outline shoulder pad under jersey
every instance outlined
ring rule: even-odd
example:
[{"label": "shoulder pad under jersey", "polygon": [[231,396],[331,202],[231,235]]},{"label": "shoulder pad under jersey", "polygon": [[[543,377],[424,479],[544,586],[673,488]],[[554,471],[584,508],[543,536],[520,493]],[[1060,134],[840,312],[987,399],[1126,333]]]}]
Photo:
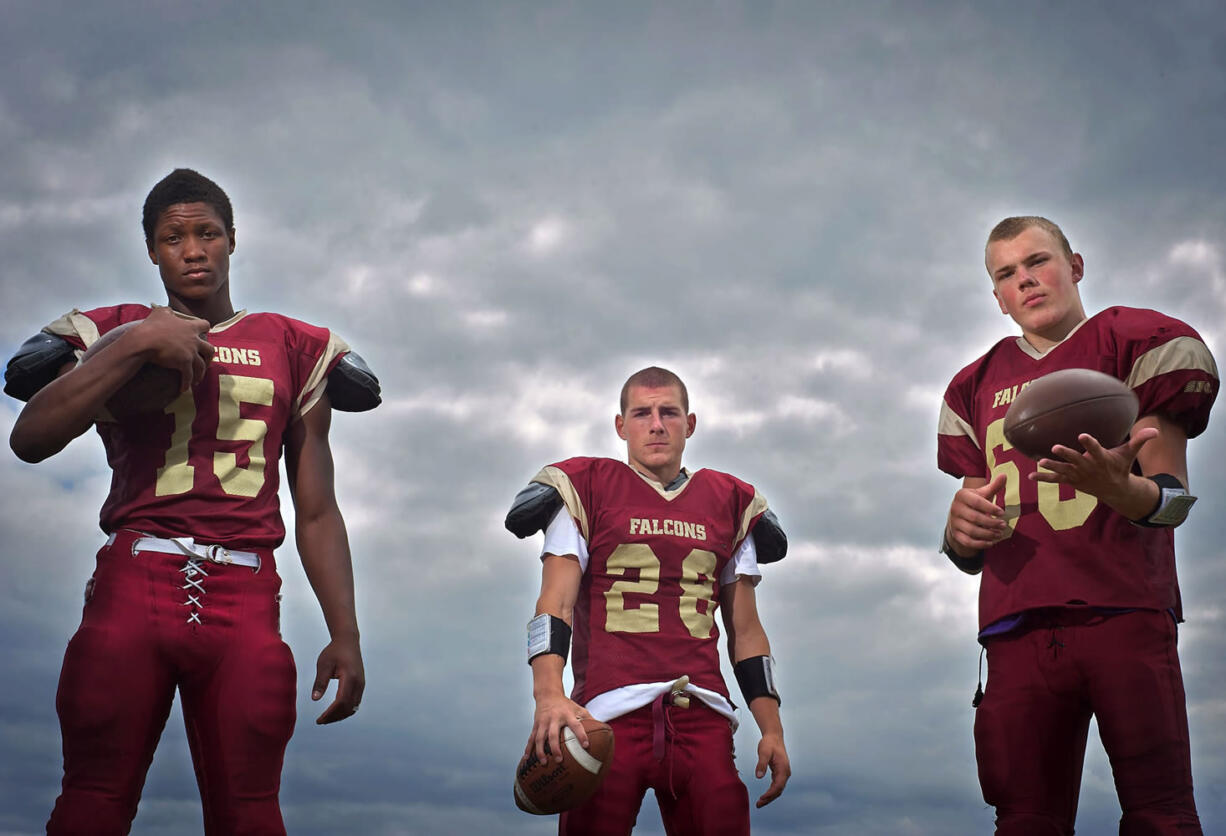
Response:
[{"label": "shoulder pad under jersey", "polygon": [[786,556],[788,543],[786,535],[773,511],[768,509],[760,517],[751,532],[759,564],[777,562]]},{"label": "shoulder pad under jersey", "polygon": [[537,482],[532,482],[517,494],[505,520],[506,529],[522,539],[545,529],[563,502],[562,498],[554,487]]},{"label": "shoulder pad under jersey", "polygon": [[43,331],[24,342],[13,357],[8,361],[5,371],[5,393],[25,402],[55,378],[64,364],[75,359],[75,347],[61,337]]},{"label": "shoulder pad under jersey", "polygon": [[332,409],[349,412],[359,412],[373,409],[381,403],[381,388],[377,378],[367,364],[357,353],[350,351],[343,355],[328,376],[327,393]]}]

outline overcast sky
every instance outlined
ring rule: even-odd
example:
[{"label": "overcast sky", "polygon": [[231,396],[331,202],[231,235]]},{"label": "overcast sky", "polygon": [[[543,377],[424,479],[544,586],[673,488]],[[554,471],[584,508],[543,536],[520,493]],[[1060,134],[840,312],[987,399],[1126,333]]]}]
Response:
[{"label": "overcast sky", "polygon": [[[501,527],[510,499],[543,464],[574,455],[624,455],[611,426],[621,381],[644,364],[667,365],[687,380],[698,423],[685,463],[730,471],[760,487],[790,533],[790,557],[766,568],[758,603],[776,655],[793,779],[779,801],[752,815],[756,834],[942,835],[990,832],[992,815],[978,792],[972,742],[977,580],[957,573],[935,549],[956,482],[935,469],[936,416],[947,380],[1014,326],[996,309],[982,265],[983,238],[1001,216],[1039,212],[1059,222],[1087,263],[1082,297],[1091,313],[1114,303],[1157,308],[1192,323],[1221,360],[1226,353],[1226,12],[1213,0],[1161,3],[655,3],[71,2],[0,0],[0,354],[7,358],[26,337],[72,307],[165,300],[139,231],[140,206],[150,186],[175,166],[194,166],[229,190],[237,227],[231,291],[237,307],[280,312],[334,329],[368,360],[384,384],[382,408],[333,420],[338,492],[353,547],[368,685],[360,716],[317,728],[309,681],[327,633],[291,545],[278,554],[285,585],[285,636],[299,660],[299,725],[286,757],[281,805],[292,834],[551,834],[556,824],[515,810],[510,785],[533,713],[523,636],[539,584],[538,542],[518,541]],[[110,477],[92,432],[37,467],[0,455],[0,670],[0,834],[41,833],[61,778],[55,683],[101,538],[96,517]],[[1226,415],[1190,445],[1191,483],[1202,500],[1176,538],[1187,623],[1180,629],[1198,801],[1206,833],[1226,832],[1226,474]],[[177,707],[154,760],[134,833],[200,834],[199,802]],[[1077,833],[1114,834],[1119,813],[1108,764],[1092,731]],[[738,763],[754,797],[755,726],[749,716],[737,736]],[[637,832],[661,832],[650,795]],[[6,437],[20,404],[2,399],[0,427]]]}]

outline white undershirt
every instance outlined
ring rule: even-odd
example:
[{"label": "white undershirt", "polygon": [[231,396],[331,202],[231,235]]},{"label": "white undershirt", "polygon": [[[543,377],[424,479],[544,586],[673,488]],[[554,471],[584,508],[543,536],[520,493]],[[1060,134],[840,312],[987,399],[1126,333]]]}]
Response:
[{"label": "white undershirt", "polygon": [[[649,704],[672,688],[674,681],[626,685],[600,694],[590,700],[585,707],[595,719],[605,722]],[[589,557],[586,543],[570,514],[563,506],[556,513],[546,529],[542,555],[572,555],[577,558],[582,571],[586,573]],[[755,586],[762,580],[752,536],[746,536],[719,577],[721,586],[727,586],[743,578]],[[734,731],[739,723],[735,709],[721,694],[688,683],[684,690],[730,720]],[[687,672],[679,671],[678,678]]]}]

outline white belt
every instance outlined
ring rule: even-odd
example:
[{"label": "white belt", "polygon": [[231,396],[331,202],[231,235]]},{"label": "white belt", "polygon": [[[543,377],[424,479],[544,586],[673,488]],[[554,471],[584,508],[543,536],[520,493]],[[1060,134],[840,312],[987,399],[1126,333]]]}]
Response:
[{"label": "white belt", "polygon": [[217,564],[230,564],[259,569],[261,564],[259,555],[253,552],[227,549],[219,545],[210,545],[195,543],[191,537],[169,538],[143,537],[136,540],[132,547],[134,553],[146,551],[170,554],[184,554],[194,556]]}]

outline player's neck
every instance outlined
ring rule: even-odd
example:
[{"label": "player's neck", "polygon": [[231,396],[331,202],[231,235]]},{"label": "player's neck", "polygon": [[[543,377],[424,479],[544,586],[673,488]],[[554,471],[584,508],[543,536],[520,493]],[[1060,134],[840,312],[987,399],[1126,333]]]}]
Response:
[{"label": "player's neck", "polygon": [[188,299],[174,296],[168,296],[168,305],[171,309],[181,313],[207,320],[212,326],[234,317],[234,310],[228,292],[215,294],[203,300]]},{"label": "player's neck", "polygon": [[682,469],[680,464],[664,466],[656,468],[649,468],[635,461],[630,461],[629,465],[639,473],[648,478],[658,482],[663,486],[669,485],[677,479],[680,474]]},{"label": "player's neck", "polygon": [[1086,318],[1085,311],[1078,307],[1062,320],[1040,331],[1031,331],[1023,328],[1023,339],[1040,353],[1045,353],[1055,346],[1064,341]]}]

